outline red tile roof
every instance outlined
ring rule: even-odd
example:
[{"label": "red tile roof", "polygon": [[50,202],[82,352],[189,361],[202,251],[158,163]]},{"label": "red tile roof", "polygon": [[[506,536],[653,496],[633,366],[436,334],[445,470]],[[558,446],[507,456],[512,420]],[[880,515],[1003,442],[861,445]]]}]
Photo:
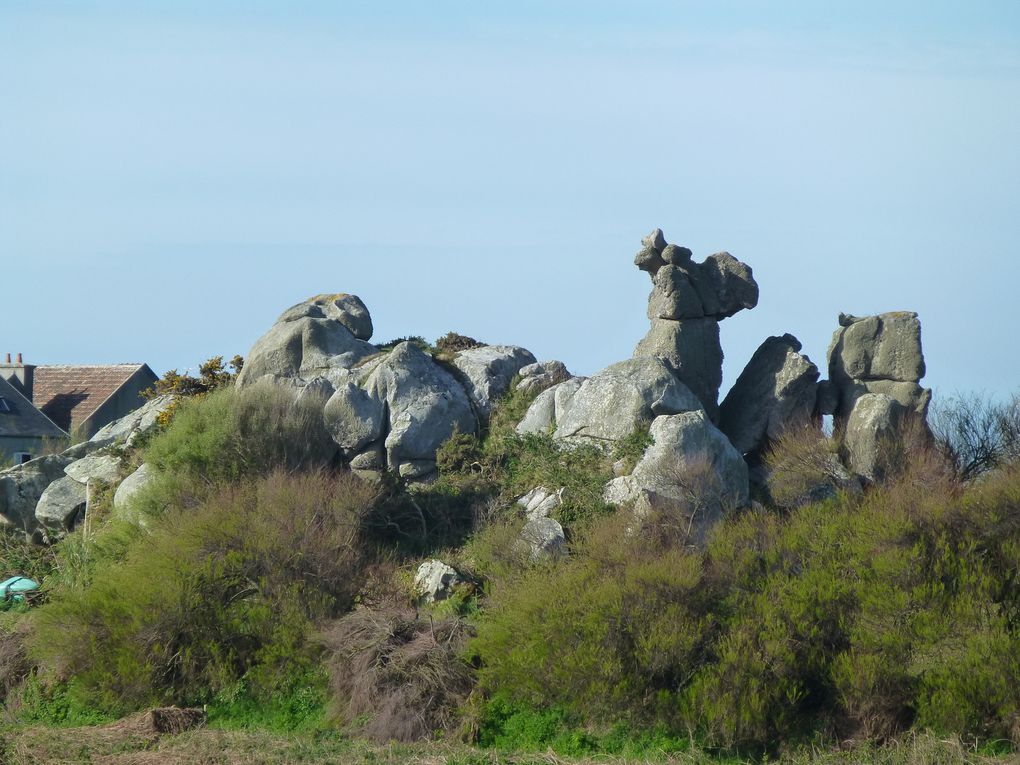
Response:
[{"label": "red tile roof", "polygon": [[144,366],[143,364],[119,364],[115,365],[42,365],[35,367],[32,399],[34,404],[55,423],[69,433],[83,423],[91,415],[136,372]]}]

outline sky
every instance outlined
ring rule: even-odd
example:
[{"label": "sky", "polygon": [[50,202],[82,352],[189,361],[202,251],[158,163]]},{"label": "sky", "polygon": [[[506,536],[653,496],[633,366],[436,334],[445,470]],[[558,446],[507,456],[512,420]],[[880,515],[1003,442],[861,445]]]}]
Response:
[{"label": "sky", "polygon": [[656,227],[700,258],[725,249],[751,266],[762,293],[758,307],[723,321],[724,392],[765,337],[790,331],[821,368],[839,313],[919,312],[930,386],[940,395],[976,391],[999,397],[1020,390],[1015,304],[1020,279],[1020,2],[856,2],[517,0],[513,3],[268,0],[0,0],[0,352],[21,352],[32,363],[148,362],[156,371],[192,369],[209,356],[244,354],[284,309],[316,293],[355,292],[371,309],[379,343],[406,334],[434,339],[451,329],[491,343],[515,343],[584,375],[629,356],[647,328],[648,277],[631,263],[644,234]]}]

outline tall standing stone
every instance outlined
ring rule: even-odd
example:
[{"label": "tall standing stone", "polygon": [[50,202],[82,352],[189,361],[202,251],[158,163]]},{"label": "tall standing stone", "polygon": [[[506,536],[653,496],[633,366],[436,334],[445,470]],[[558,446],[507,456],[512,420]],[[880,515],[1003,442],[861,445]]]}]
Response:
[{"label": "tall standing stone", "polygon": [[651,275],[653,286],[648,305],[648,316],[652,324],[648,333],[635,349],[634,356],[656,356],[667,362],[674,370],[678,378],[694,392],[713,421],[717,419],[719,388],[721,384],[723,355],[719,337],[718,322],[744,309],[754,308],[758,300],[758,285],[754,280],[751,268],[726,252],[716,253],[701,263],[693,262],[690,249],[667,243],[660,229],[656,229],[642,240],[643,248],[635,258],[635,265]]}]

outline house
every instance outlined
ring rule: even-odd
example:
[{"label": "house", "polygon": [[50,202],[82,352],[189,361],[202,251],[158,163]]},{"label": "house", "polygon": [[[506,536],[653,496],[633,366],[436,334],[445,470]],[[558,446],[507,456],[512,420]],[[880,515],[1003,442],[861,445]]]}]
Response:
[{"label": "house", "polygon": [[22,463],[49,451],[59,451],[69,445],[70,439],[69,434],[60,428],[34,406],[16,386],[0,375],[0,463],[10,462]]},{"label": "house", "polygon": [[154,385],[159,377],[144,363],[104,365],[31,365],[23,363],[21,353],[13,364],[8,353],[5,362],[0,365],[0,375],[15,387],[61,430],[79,439],[88,439],[106,424],[127,414],[143,404],[142,392]]}]

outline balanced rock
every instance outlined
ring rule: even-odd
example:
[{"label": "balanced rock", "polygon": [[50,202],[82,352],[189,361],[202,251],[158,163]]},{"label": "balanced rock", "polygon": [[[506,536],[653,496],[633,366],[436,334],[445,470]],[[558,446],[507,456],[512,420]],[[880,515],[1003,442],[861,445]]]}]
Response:
[{"label": "balanced rock", "polygon": [[238,386],[248,385],[263,377],[311,379],[318,376],[327,376],[331,369],[349,368],[368,356],[377,353],[377,349],[361,338],[371,335],[371,319],[363,303],[355,296],[339,295],[314,297],[285,311],[267,333],[256,342],[249,353],[237,381]]},{"label": "balanced rock", "polygon": [[639,427],[647,424],[660,415],[701,410],[701,403],[662,360],[652,357],[638,357],[614,364],[584,381],[573,395],[562,414],[557,410],[554,437],[557,441],[573,444],[593,444],[606,447],[627,437]]},{"label": "balanced rock", "polygon": [[613,479],[606,485],[604,495],[607,502],[619,505],[633,502],[645,506],[639,513],[666,509],[680,515],[691,531],[690,543],[700,543],[707,529],[730,511],[745,506],[748,501],[748,468],[743,458],[722,432],[711,423],[705,412],[699,410],[657,417],[652,423],[650,433],[653,440],[631,474]]},{"label": "balanced rock", "polygon": [[922,351],[920,323],[916,313],[901,311],[866,317],[841,314],[839,320],[840,326],[833,335],[828,354],[829,381],[835,390],[834,415],[843,420],[849,417],[859,396],[870,393],[888,395],[903,406],[922,416],[926,415],[932,392],[918,385],[926,370]]},{"label": "balanced rock", "polygon": [[370,340],[374,330],[371,316],[366,305],[358,296],[343,293],[318,295],[290,308],[277,321],[288,321],[305,317],[330,319],[338,322],[348,329],[355,338],[365,341]]},{"label": "balanced rock", "polygon": [[526,365],[517,372],[521,379],[515,389],[527,392],[541,391],[571,378],[571,375],[562,361],[552,360]]},{"label": "balanced rock", "polygon": [[536,360],[531,352],[519,346],[501,345],[483,345],[458,352],[451,363],[460,373],[462,381],[480,416],[485,420],[490,416],[494,402],[508,392],[514,379],[524,367],[535,364]]},{"label": "balanced rock", "polygon": [[792,334],[768,337],[755,352],[720,406],[719,427],[728,437],[738,451],[744,454],[757,451],[769,440],[778,438],[788,426],[809,422],[815,410],[819,369],[805,356],[800,354],[801,344]]}]

